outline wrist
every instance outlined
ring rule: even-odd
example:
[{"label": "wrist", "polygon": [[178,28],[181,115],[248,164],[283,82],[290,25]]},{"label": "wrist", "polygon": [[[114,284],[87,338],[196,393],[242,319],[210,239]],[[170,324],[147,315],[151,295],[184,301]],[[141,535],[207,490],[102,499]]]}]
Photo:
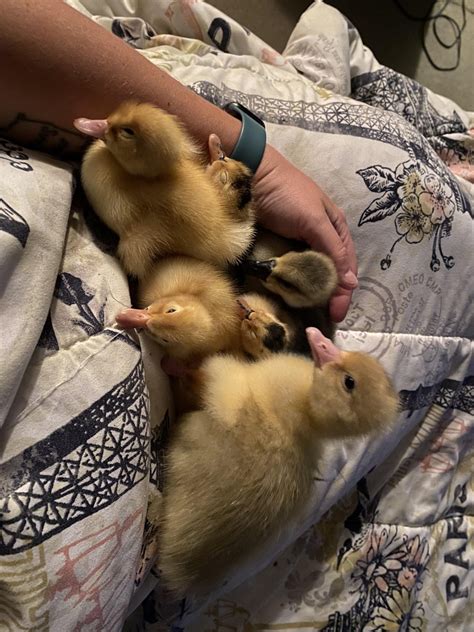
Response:
[{"label": "wrist", "polygon": [[263,154],[261,162],[255,174],[255,181],[258,181],[262,179],[269,173],[274,170],[278,162],[283,156],[271,145],[267,143]]},{"label": "wrist", "polygon": [[285,160],[283,156],[271,145],[267,144],[265,148],[261,162],[257,170],[254,175],[253,182],[253,187],[257,198],[260,196],[265,195],[266,183],[277,168],[282,159]]}]

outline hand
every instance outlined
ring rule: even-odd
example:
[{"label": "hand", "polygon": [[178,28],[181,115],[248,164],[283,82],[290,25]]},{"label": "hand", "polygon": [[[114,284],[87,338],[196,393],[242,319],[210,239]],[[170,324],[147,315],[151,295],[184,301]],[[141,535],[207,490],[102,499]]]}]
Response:
[{"label": "hand", "polygon": [[315,182],[296,168],[272,147],[267,146],[263,160],[256,174],[254,182],[254,193],[258,214],[258,221],[266,228],[284,237],[305,241],[311,248],[326,253],[334,262],[338,273],[339,283],[337,290],[331,299],[329,307],[331,319],[336,322],[343,320],[348,310],[353,290],[357,287],[357,264],[355,250],[344,214],[318,186]]}]

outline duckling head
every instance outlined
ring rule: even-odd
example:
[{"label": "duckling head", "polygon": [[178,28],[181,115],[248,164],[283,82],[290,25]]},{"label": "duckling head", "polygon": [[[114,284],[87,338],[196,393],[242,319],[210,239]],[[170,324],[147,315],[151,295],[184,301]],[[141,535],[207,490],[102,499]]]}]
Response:
[{"label": "duckling head", "polygon": [[153,339],[165,350],[167,355],[179,359],[185,359],[215,351],[208,346],[212,345],[214,326],[211,316],[202,303],[186,296],[177,296],[173,297],[158,299],[145,309],[126,309],[117,315],[116,320],[117,324],[125,329],[137,328],[142,330]]},{"label": "duckling head", "polygon": [[335,267],[331,259],[325,255],[311,250],[300,252],[289,252],[281,256],[261,261],[249,261],[244,264],[244,269],[249,275],[258,277],[265,288],[275,294],[279,295],[288,306],[296,308],[305,308],[322,306],[327,303],[337,284],[337,275]]},{"label": "duckling head", "polygon": [[75,127],[80,131],[102,141],[122,167],[130,174],[153,178],[171,173],[182,159],[190,157],[196,150],[177,118],[151,104],[131,102],[122,103],[107,119],[99,120],[79,118],[74,121]]},{"label": "duckling head", "polygon": [[279,320],[276,315],[274,305],[261,295],[249,294],[238,297],[237,302],[239,315],[241,319],[241,341],[244,351],[252,358],[257,360],[288,349],[293,337],[293,333],[290,327]]},{"label": "duckling head", "polygon": [[358,352],[342,352],[316,328],[308,328],[306,332],[314,362],[314,373],[310,399],[311,418],[314,425],[328,436],[334,437],[352,435],[365,434],[385,426],[389,426],[395,419],[398,411],[398,397],[385,371],[379,361],[369,355]]}]

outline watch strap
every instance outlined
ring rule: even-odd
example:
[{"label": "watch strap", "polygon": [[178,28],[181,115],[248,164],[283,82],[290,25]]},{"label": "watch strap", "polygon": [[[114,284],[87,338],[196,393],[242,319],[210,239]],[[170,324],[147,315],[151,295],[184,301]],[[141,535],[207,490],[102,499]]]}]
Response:
[{"label": "watch strap", "polygon": [[266,132],[264,122],[252,112],[237,102],[231,102],[224,107],[224,110],[242,121],[242,125],[239,137],[230,156],[230,158],[240,161],[250,168],[254,174],[257,170],[264,154],[266,143]]}]

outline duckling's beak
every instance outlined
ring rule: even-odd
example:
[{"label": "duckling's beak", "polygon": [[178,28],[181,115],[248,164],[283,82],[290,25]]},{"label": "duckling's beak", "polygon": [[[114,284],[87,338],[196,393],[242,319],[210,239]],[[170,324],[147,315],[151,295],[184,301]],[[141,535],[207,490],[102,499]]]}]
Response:
[{"label": "duckling's beak", "polygon": [[225,160],[225,154],[222,149],[220,138],[215,134],[210,134],[208,141],[208,146],[211,164],[217,160]]},{"label": "duckling's beak", "polygon": [[324,336],[319,329],[311,327],[306,329],[306,334],[314,362],[317,367],[321,368],[326,364],[330,362],[337,361],[342,359],[342,352],[334,345],[332,341]]},{"label": "duckling's beak", "polygon": [[142,310],[130,308],[128,308],[119,313],[116,317],[116,321],[118,325],[125,329],[129,329],[136,328],[138,329],[146,327],[147,324],[150,319],[150,316],[147,310],[143,309]]},{"label": "duckling's beak", "polygon": [[256,260],[246,260],[242,265],[243,272],[247,274],[258,278],[262,280],[266,280],[276,266],[276,259],[270,259],[262,261]]},{"label": "duckling's beak", "polygon": [[73,123],[75,128],[79,131],[87,135],[97,138],[103,138],[108,129],[108,123],[106,119],[102,120],[93,120],[85,118],[76,118]]},{"label": "duckling's beak", "polygon": [[245,319],[249,319],[249,318],[254,311],[249,306],[246,302],[240,299],[237,299],[237,304],[239,317],[243,320]]}]

